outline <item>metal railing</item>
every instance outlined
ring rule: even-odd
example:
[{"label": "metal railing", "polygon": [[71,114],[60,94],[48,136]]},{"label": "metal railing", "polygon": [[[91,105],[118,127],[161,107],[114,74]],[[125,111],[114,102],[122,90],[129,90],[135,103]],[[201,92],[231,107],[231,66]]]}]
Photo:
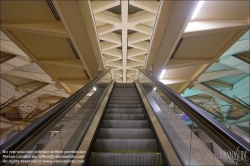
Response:
[{"label": "metal railing", "polygon": [[244,151],[246,154],[247,160],[243,160],[238,163],[240,165],[249,165],[250,157],[250,144],[232,131],[216,120],[207,114],[192,103],[171,89],[149,74],[143,70],[139,68],[137,69],[142,73],[165,95],[186,114],[187,114],[189,118],[201,128],[205,133],[211,137],[213,141],[219,145],[222,148],[227,151],[237,153],[238,157],[240,156],[240,151]]},{"label": "metal railing", "polygon": [[0,154],[0,162],[3,158],[3,154],[4,155],[6,151],[14,151],[23,150],[31,148],[39,141],[38,136],[40,138],[46,134],[49,130],[53,128],[54,125],[60,121],[75,105],[77,103],[85,96],[86,96],[91,89],[95,86],[98,81],[104,77],[107,73],[111,71],[112,67],[104,72],[98,77],[94,79],[76,92],[52,109],[40,118],[38,119],[30,125],[3,144],[0,149],[1,149]]}]

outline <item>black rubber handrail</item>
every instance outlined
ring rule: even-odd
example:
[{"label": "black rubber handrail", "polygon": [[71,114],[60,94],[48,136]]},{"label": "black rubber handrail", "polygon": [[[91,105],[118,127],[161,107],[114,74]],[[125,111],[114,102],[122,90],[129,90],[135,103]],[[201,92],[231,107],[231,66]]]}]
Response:
[{"label": "black rubber handrail", "polygon": [[227,151],[234,152],[239,154],[239,151],[244,151],[246,155],[247,159],[241,160],[243,161],[238,161],[239,165],[249,165],[248,163],[250,160],[250,144],[242,138],[222,124],[207,114],[189,101],[155,78],[143,70],[139,68],[136,69],[138,69],[150,80],[154,83],[157,88],[168,97],[185,113],[189,116],[191,120],[195,123],[207,134],[222,148]]},{"label": "black rubber handrail", "polygon": [[69,109],[66,113],[65,110],[73,105],[77,102],[82,99],[82,97],[86,96],[87,94],[103,76],[107,74],[112,68],[109,68],[102,74],[98,77],[97,77],[73,94],[59,104],[40,118],[38,119],[19,133],[3,144],[0,148],[0,157],[1,161],[4,153],[5,155],[4,151],[22,150],[20,148],[20,147],[31,140],[33,135],[35,135],[35,133],[39,132],[44,125],[44,124],[49,125],[48,122],[51,122],[56,123],[61,120],[60,119],[62,114],[65,114],[70,111]]}]

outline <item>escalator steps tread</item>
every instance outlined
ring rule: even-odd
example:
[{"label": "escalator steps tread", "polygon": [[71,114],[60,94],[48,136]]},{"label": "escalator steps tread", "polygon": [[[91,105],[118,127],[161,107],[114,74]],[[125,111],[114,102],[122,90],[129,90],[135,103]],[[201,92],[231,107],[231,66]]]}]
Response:
[{"label": "escalator steps tread", "polygon": [[91,153],[88,164],[90,165],[123,166],[157,166],[164,165],[163,159],[161,153],[159,153],[159,146],[157,142],[154,138],[154,134],[149,123],[147,116],[134,83],[116,83],[108,103],[99,129],[97,132],[96,138],[93,144]]},{"label": "escalator steps tread", "polygon": [[146,129],[132,129],[108,128],[100,128],[97,135],[97,138],[102,139],[153,139],[153,133],[151,129],[150,128]]},{"label": "escalator steps tread", "polygon": [[144,114],[105,114],[104,116],[104,120],[146,120],[146,115]]},{"label": "escalator steps tread", "polygon": [[157,152],[158,148],[158,146],[155,140],[153,139],[96,139],[95,143],[93,148],[95,152],[122,152],[126,153],[131,152]]},{"label": "escalator steps tread", "polygon": [[127,103],[113,104],[109,103],[107,107],[108,108],[142,108],[143,106],[140,102],[140,104]]},{"label": "escalator steps tread", "polygon": [[142,108],[107,108],[106,110],[106,114],[141,114],[145,113],[144,109]]},{"label": "escalator steps tread", "polygon": [[117,166],[136,166],[134,165],[141,166],[163,166],[164,164],[162,157],[160,153],[102,153],[98,152],[96,153],[92,153],[91,156],[89,165],[93,166],[97,165],[110,166],[112,165]]},{"label": "escalator steps tread", "polygon": [[135,128],[133,129],[138,128],[149,128],[150,126],[148,121],[146,120],[102,120],[101,124],[101,128]]}]

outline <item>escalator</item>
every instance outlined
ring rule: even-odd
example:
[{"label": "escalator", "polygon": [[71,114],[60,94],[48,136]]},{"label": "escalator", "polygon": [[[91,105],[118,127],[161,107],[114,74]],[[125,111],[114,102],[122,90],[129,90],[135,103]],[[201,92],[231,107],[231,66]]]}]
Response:
[{"label": "escalator", "polygon": [[108,166],[117,165],[121,166],[126,165],[130,166],[133,165],[142,165],[144,166],[149,165],[153,166],[164,165],[164,161],[162,156],[160,147],[148,118],[146,111],[144,108],[134,83],[116,83],[107,106],[95,139],[92,146],[89,161],[87,161],[88,165],[110,165]]},{"label": "escalator", "polygon": [[[248,165],[250,150],[248,143],[229,129],[208,115],[175,92],[141,69],[136,69],[135,83],[115,83],[114,78],[114,70],[110,68],[66,99],[2,145],[0,149],[0,165],[7,166],[11,165],[32,166],[48,165],[53,166],[59,165],[62,166],[95,166],[99,165],[110,166],[138,166],[183,165],[187,166],[196,165],[215,165],[220,166],[228,164],[221,159],[221,154],[225,155],[226,160],[231,157],[223,152],[233,152],[240,160],[236,162],[234,160],[228,165]],[[217,145],[216,148],[220,150],[215,153],[206,147],[206,142],[202,142],[202,136]],[[187,125],[181,119],[185,113],[186,118],[191,118],[191,122]],[[30,162],[27,164],[20,164],[23,156],[31,156],[25,160]],[[11,154],[16,160],[5,157]],[[35,153],[38,149],[47,153]],[[22,152],[22,154],[12,154],[8,152]],[[198,131],[203,135],[193,133]],[[49,158],[39,158],[44,156]],[[245,155],[243,159],[241,154]],[[54,151],[58,151],[56,155]]]}]

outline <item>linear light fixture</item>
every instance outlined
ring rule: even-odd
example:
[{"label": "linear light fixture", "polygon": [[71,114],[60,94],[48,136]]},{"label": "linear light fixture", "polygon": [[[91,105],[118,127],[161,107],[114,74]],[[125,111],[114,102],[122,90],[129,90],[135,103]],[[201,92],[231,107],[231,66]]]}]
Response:
[{"label": "linear light fixture", "polygon": [[93,87],[93,90],[96,91],[96,87]]},{"label": "linear light fixture", "polygon": [[194,20],[199,12],[204,2],[205,1],[199,1],[199,2],[191,18],[191,20]]},{"label": "linear light fixture", "polygon": [[166,71],[166,69],[164,69],[161,74],[159,78],[160,79],[162,79]]}]

